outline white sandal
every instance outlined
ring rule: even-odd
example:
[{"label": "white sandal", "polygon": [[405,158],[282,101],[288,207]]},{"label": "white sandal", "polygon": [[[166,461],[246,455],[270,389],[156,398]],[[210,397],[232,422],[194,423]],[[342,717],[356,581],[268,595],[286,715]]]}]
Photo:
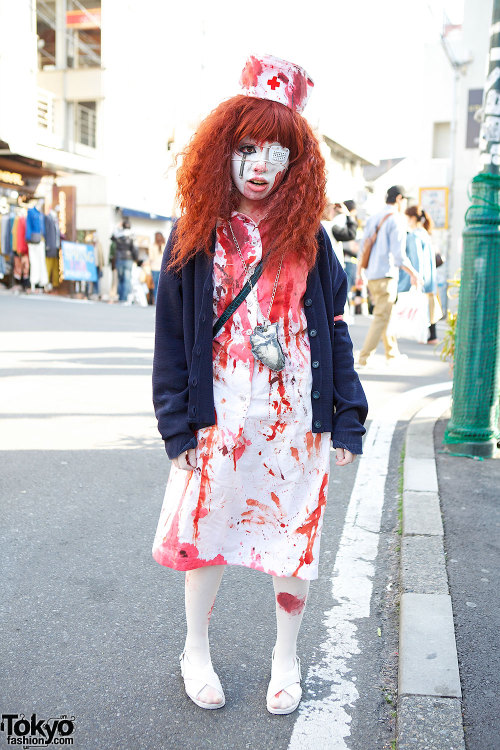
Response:
[{"label": "white sandal", "polygon": [[[184,648],[180,658],[181,673],[184,680],[185,688],[188,697],[198,706],[205,709],[217,709],[225,706],[225,696],[219,679],[212,666],[211,660],[204,667],[196,667],[190,662]],[[216,703],[206,703],[198,699],[198,695],[206,685],[218,691],[222,697],[222,702]]]},{"label": "white sandal", "polygon": [[[273,647],[271,678],[267,692],[267,710],[272,714],[277,714],[282,715],[291,713],[296,710],[300,702],[302,695],[302,690],[300,685],[301,677],[301,669],[299,657],[295,657],[295,664],[288,672],[277,675],[273,674],[274,658],[275,649]],[[275,708],[270,705],[270,700],[280,692],[285,690],[292,698],[296,698],[297,690],[294,685],[298,685],[298,696],[293,704],[285,708]],[[294,687],[293,691],[289,690],[293,685]]]}]

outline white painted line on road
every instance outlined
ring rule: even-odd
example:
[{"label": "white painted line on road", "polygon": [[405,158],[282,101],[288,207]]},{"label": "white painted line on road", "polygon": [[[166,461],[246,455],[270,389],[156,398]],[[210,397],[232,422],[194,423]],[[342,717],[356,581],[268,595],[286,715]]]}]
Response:
[{"label": "white painted line on road", "polygon": [[344,740],[350,736],[350,727],[354,705],[359,697],[355,677],[349,664],[350,659],[361,652],[357,634],[356,620],[369,617],[385,490],[391,444],[395,427],[402,414],[408,411],[413,403],[437,392],[450,390],[452,386],[450,382],[418,387],[401,394],[375,415],[365,441],[364,456],[360,461],[346,516],[332,577],[332,593],[335,603],[324,615],[326,637],[319,647],[318,662],[309,667],[306,682],[313,691],[318,692],[318,680],[322,683],[319,690],[325,697],[302,701],[289,744],[289,750],[350,750]]}]

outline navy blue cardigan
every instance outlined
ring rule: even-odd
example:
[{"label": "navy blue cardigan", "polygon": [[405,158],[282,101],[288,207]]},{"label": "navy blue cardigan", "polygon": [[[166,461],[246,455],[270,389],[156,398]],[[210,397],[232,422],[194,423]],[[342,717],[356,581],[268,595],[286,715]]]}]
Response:
[{"label": "navy blue cardigan", "polygon": [[[187,449],[197,447],[196,430],[215,424],[212,359],[213,291],[212,271],[215,237],[211,257],[204,253],[198,253],[178,272],[167,271],[173,240],[173,231],[164,252],[157,296],[154,359],[153,368],[153,401],[159,429],[169,458],[174,458]],[[343,447],[356,454],[362,454],[362,439],[368,407],[364,392],[353,366],[352,344],[345,321],[334,322],[334,317],[343,314],[347,291],[346,275],[337,259],[325,230],[321,228],[318,234],[318,253],[315,265],[308,274],[304,303],[311,353],[312,375],[312,433],[331,432],[334,447]]]}]

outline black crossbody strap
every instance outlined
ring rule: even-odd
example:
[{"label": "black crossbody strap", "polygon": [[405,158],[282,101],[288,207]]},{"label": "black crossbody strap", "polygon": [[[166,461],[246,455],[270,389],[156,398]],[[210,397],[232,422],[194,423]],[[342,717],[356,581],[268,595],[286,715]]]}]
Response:
[{"label": "black crossbody strap", "polygon": [[261,275],[263,270],[263,261],[260,261],[250,279],[242,288],[238,294],[228,306],[223,313],[215,323],[213,327],[213,337],[215,337],[227,321],[232,315],[248,295],[257,282]]}]

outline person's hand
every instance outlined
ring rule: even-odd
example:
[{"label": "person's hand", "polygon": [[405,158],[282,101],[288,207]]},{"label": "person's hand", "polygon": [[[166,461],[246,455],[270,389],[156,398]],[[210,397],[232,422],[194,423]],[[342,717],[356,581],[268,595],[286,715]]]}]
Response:
[{"label": "person's hand", "polygon": [[196,466],[196,449],[190,449],[185,451],[171,461],[176,468],[188,471],[192,471]]},{"label": "person's hand", "polygon": [[364,281],[361,275],[362,274],[357,274],[355,281],[355,287],[358,289],[362,289],[364,285]]},{"label": "person's hand", "polygon": [[422,286],[424,282],[423,278],[420,273],[414,271],[414,273],[410,275],[410,279],[411,285],[416,287],[418,288]]},{"label": "person's hand", "polygon": [[348,464],[353,463],[356,458],[356,454],[352,454],[351,452],[346,449],[340,448],[336,448],[336,466],[344,466]]}]

